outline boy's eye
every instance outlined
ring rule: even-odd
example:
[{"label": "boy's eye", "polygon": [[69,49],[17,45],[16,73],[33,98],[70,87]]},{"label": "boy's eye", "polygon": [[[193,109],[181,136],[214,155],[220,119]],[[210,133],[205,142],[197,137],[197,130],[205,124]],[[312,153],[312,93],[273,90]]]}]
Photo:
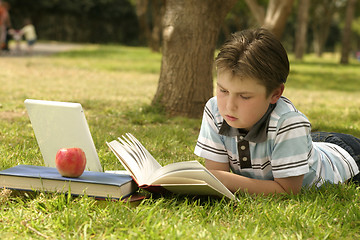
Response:
[{"label": "boy's eye", "polygon": [[229,92],[228,91],[224,89],[221,89],[220,87],[220,92],[225,93]]},{"label": "boy's eye", "polygon": [[251,98],[252,97],[240,95],[241,98],[245,100],[247,100]]}]

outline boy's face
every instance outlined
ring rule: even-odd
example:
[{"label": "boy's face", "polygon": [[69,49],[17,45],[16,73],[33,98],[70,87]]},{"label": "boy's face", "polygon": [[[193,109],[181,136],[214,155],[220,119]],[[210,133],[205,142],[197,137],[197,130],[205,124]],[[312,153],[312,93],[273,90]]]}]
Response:
[{"label": "boy's face", "polygon": [[238,128],[242,128],[248,130],[250,130],[254,124],[258,122],[266,112],[270,104],[274,104],[280,97],[283,91],[283,85],[274,91],[268,96],[266,96],[266,89],[264,85],[259,84],[257,80],[249,78],[239,78],[238,76],[234,76],[230,71],[218,71],[217,88],[217,94],[218,108],[222,117],[231,127]]}]

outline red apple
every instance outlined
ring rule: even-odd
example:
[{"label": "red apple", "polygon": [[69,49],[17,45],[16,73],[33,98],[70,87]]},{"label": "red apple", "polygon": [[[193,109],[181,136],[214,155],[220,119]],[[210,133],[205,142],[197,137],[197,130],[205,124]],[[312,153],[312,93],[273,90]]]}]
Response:
[{"label": "red apple", "polygon": [[80,148],[62,148],[60,149],[59,149],[56,155],[55,161],[56,167],[58,171],[62,176],[67,177],[77,177],[81,176],[84,171],[86,164],[86,157],[84,151]]}]

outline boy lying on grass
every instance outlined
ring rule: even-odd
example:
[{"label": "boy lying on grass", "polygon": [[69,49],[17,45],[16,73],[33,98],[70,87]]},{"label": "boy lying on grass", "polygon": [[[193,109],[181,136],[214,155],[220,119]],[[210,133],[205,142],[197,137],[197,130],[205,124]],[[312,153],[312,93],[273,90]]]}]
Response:
[{"label": "boy lying on grass", "polygon": [[302,113],[297,110],[290,100],[282,96],[286,80],[289,73],[289,63],[287,54],[281,43],[266,29],[244,30],[235,34],[223,45],[215,61],[217,69],[217,96],[210,99],[206,104],[199,136],[195,150],[195,154],[205,159],[205,166],[228,188],[233,192],[246,191],[251,194],[292,193],[297,194],[303,186],[320,186],[326,182],[337,184],[345,182],[350,179],[360,181],[359,167],[360,163],[360,139],[344,134],[319,132],[311,134],[311,125],[309,121]]}]

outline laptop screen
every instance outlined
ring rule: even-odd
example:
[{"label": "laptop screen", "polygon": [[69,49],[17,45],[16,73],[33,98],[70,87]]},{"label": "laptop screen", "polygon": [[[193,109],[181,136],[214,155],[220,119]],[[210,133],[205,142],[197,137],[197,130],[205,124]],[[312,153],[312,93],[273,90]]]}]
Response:
[{"label": "laptop screen", "polygon": [[24,102],[27,109],[30,120],[41,152],[44,159],[45,166],[51,167],[55,167],[55,158],[57,151],[61,148],[70,148],[77,147],[82,149],[85,153],[87,161],[85,170],[92,171],[103,171],[96,150],[81,104],[77,103],[61,102],[38,100],[28,99]]}]

